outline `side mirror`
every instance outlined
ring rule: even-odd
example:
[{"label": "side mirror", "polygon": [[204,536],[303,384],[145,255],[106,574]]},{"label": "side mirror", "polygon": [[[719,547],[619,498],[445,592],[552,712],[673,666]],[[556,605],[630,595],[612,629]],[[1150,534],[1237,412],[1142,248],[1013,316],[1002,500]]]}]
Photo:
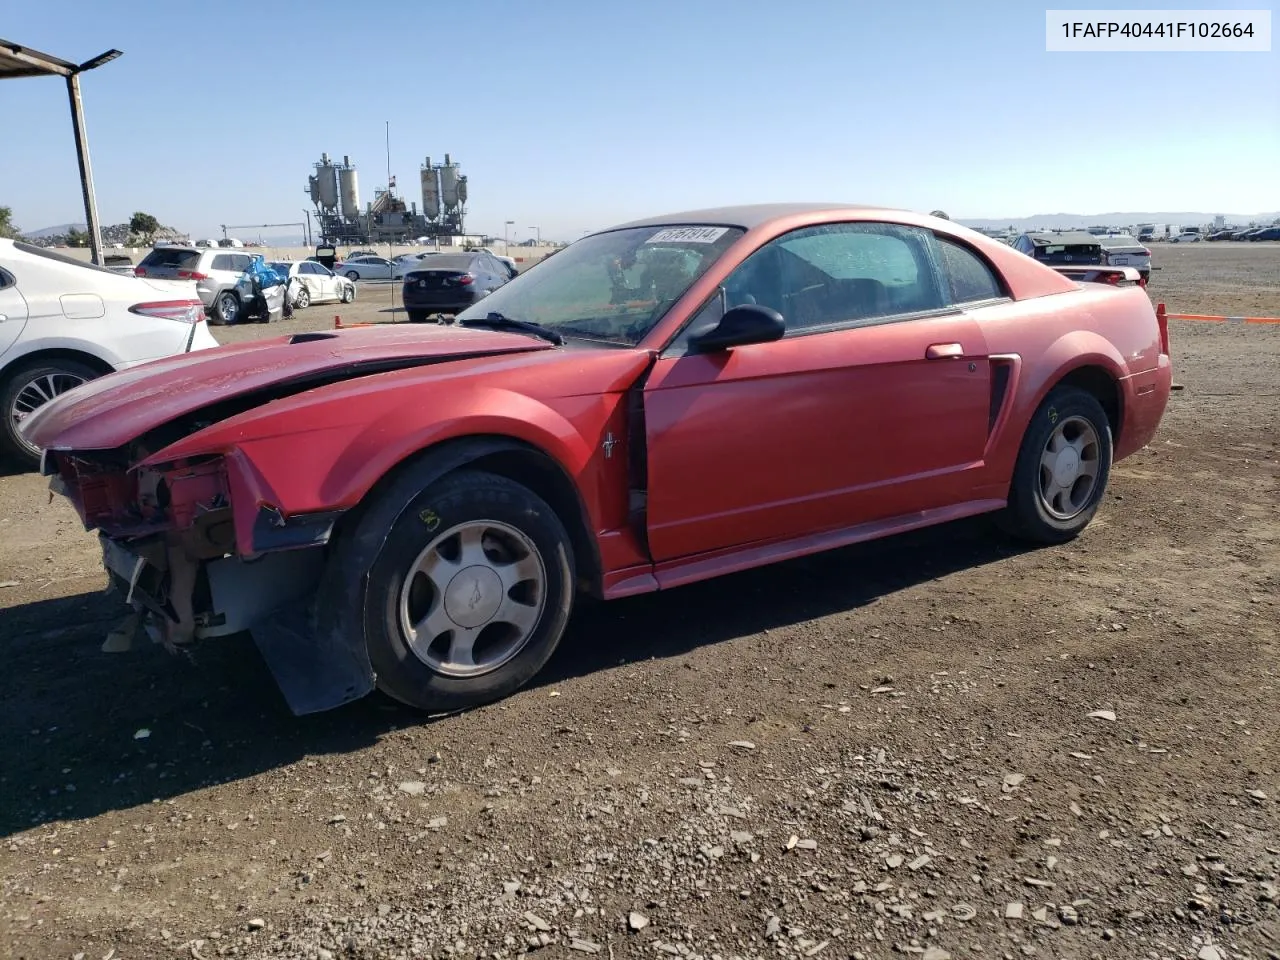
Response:
[{"label": "side mirror", "polygon": [[726,350],[734,347],[780,340],[785,334],[785,321],[782,315],[769,307],[756,304],[742,304],[729,309],[715,326],[691,337],[690,343],[697,352],[704,353]]}]

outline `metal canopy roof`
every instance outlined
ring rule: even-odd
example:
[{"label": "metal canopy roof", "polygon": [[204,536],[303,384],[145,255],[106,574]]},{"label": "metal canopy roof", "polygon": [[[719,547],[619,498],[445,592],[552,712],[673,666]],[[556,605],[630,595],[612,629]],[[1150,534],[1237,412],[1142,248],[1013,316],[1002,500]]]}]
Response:
[{"label": "metal canopy roof", "polygon": [[111,49],[79,65],[7,40],[0,39],[0,80],[28,77],[63,77],[67,85],[88,230],[93,259],[99,266],[103,264],[102,245],[86,135],[84,126],[79,75],[103,65],[121,56],[121,51]]},{"label": "metal canopy roof", "polygon": [[68,76],[80,70],[77,65],[61,59],[7,40],[0,39],[0,79],[43,76]]}]

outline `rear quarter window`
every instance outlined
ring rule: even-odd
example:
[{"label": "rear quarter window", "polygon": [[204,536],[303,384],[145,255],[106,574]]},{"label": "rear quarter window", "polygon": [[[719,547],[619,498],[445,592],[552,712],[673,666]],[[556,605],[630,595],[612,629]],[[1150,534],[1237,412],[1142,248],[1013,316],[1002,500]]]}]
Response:
[{"label": "rear quarter window", "polygon": [[962,304],[1002,298],[1006,296],[1001,284],[992,268],[976,253],[956,242],[940,237],[938,241],[944,270],[949,284],[953,304]]}]

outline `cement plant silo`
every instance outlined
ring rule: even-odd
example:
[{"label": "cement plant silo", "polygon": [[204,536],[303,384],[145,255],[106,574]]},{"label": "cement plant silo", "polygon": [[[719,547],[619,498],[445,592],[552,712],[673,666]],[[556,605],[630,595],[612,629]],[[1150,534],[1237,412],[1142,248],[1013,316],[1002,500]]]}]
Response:
[{"label": "cement plant silo", "polygon": [[440,214],[440,188],[437,168],[432,165],[431,158],[428,156],[420,172],[423,214],[430,220],[436,220]]},{"label": "cement plant silo", "polygon": [[318,204],[319,200],[319,188],[317,176],[313,175],[308,177],[308,184],[307,191],[313,204]]},{"label": "cement plant silo", "polygon": [[440,190],[442,203],[446,211],[451,211],[459,205],[458,190],[458,167],[450,161],[450,157],[446,153],[444,165],[440,166]]},{"label": "cement plant silo", "polygon": [[326,154],[322,154],[322,161],[316,165],[316,175],[318,190],[318,202],[321,209],[332,210],[338,206],[338,193],[337,170]]},{"label": "cement plant silo", "polygon": [[357,218],[359,214],[359,196],[357,171],[355,167],[350,164],[349,157],[344,157],[343,167],[338,168],[341,202],[341,212],[343,217],[349,220]]},{"label": "cement plant silo", "polygon": [[467,199],[467,177],[464,175],[458,177],[457,188],[457,196],[459,206],[464,206]]}]

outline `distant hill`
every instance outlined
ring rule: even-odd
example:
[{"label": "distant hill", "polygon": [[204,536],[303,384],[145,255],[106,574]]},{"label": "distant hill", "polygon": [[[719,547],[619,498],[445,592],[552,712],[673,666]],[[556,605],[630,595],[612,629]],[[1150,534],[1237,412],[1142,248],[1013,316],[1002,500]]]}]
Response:
[{"label": "distant hill", "polygon": [[957,218],[957,222],[973,228],[1013,228],[1019,230],[1038,228],[1057,229],[1085,228],[1093,225],[1130,226],[1142,223],[1185,225],[1212,225],[1216,216],[1221,215],[1228,224],[1269,223],[1280,217],[1280,212],[1255,213],[1251,214],[1188,212],[1110,212],[1094,214],[1059,213],[1007,218]]},{"label": "distant hill", "polygon": [[70,223],[47,227],[39,230],[26,231],[22,234],[23,238],[32,240],[66,236],[73,230],[86,231],[87,227],[84,222]]},{"label": "distant hill", "polygon": [[[44,228],[40,230],[24,232],[23,238],[36,245],[47,247],[67,244],[71,230],[84,231],[88,228],[82,223],[70,223]],[[101,235],[104,245],[120,244],[134,246],[140,245],[140,239],[132,235],[129,224],[104,225],[101,228]],[[187,242],[190,238],[172,227],[162,226],[156,231],[153,239],[157,241]]]}]

